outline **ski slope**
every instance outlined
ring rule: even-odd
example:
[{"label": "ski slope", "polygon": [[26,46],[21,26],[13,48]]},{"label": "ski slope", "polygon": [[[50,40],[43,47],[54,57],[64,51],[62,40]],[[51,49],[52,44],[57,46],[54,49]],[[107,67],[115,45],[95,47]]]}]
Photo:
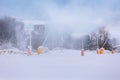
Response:
[{"label": "ski slope", "polygon": [[85,52],[85,56],[81,56],[80,53],[80,51],[72,50],[55,50],[44,53],[40,55],[35,54],[30,56],[18,54],[1,54],[0,57],[0,80],[119,80],[120,78],[120,55],[119,53],[113,54],[108,54],[108,53],[101,55],[96,54],[95,51],[87,51]]}]

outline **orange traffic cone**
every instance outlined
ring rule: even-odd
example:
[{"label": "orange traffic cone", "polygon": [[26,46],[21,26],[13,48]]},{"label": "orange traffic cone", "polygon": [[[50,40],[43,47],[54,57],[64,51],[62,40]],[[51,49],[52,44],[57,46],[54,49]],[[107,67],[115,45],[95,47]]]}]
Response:
[{"label": "orange traffic cone", "polygon": [[81,52],[81,56],[84,56],[84,49],[82,49]]}]

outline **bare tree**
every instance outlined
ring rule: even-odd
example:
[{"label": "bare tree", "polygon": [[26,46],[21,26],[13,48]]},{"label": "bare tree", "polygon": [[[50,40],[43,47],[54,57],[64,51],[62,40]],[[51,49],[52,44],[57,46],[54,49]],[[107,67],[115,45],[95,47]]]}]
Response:
[{"label": "bare tree", "polygon": [[100,28],[99,28],[97,36],[98,36],[98,44],[99,48],[103,47],[104,48],[107,50],[111,50],[112,48],[112,46],[110,42],[110,35],[108,31],[107,32],[106,27],[102,27]]},{"label": "bare tree", "polygon": [[86,35],[86,40],[85,44],[86,42],[85,47],[87,49],[94,50],[98,48],[102,48],[102,47],[106,49],[107,50],[111,50],[112,48],[112,44],[110,40],[112,40],[110,38],[110,34],[109,33],[106,29],[106,27],[101,27],[95,32],[93,32],[87,36]]},{"label": "bare tree", "polygon": [[24,35],[24,24],[23,23],[18,21],[14,18],[8,17],[4,17],[0,19],[0,42],[1,44],[0,45],[6,44],[10,43],[12,47],[15,47],[20,48],[20,42],[24,42],[23,33]]}]

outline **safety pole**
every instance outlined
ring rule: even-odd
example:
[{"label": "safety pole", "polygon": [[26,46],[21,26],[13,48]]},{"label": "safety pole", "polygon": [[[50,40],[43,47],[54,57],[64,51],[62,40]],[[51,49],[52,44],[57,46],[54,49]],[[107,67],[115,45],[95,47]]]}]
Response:
[{"label": "safety pole", "polygon": [[30,33],[30,48],[32,52],[32,47],[31,36],[31,30]]},{"label": "safety pole", "polygon": [[84,49],[83,38],[82,41],[82,47],[81,52],[81,56],[84,56]]},{"label": "safety pole", "polygon": [[32,51],[32,46],[31,35],[31,31],[29,29],[29,42],[28,51],[28,55],[31,55]]}]

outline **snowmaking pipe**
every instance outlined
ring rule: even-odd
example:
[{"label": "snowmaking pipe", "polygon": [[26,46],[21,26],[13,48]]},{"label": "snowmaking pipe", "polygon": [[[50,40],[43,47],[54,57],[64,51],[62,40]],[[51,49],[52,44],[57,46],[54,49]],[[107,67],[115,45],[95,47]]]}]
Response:
[{"label": "snowmaking pipe", "polygon": [[32,52],[32,46],[31,35],[31,31],[29,29],[29,43],[28,52],[29,56]]}]

